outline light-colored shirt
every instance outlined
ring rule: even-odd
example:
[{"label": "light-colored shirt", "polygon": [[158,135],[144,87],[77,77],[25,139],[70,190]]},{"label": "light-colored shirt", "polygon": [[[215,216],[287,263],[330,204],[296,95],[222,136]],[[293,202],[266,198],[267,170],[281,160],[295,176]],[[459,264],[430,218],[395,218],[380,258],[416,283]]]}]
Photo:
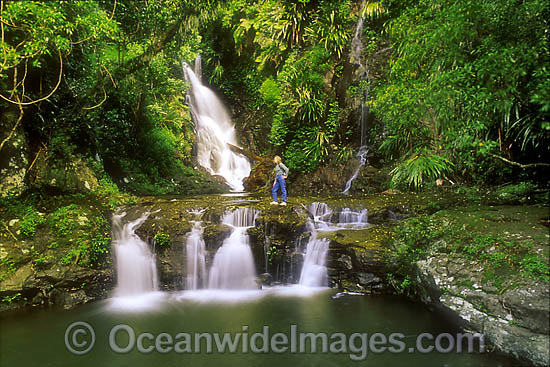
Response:
[{"label": "light-colored shirt", "polygon": [[289,170],[283,163],[280,163],[276,165],[274,170],[275,176],[282,175],[288,176]]}]

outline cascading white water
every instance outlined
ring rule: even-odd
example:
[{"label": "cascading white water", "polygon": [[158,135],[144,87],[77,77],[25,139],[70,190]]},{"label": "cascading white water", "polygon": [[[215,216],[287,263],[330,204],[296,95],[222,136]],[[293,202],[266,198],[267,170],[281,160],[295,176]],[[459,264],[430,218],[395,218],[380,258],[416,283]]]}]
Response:
[{"label": "cascading white water", "polygon": [[313,230],[326,231],[345,229],[359,229],[367,227],[369,224],[368,222],[367,209],[356,211],[349,208],[343,208],[335,213],[326,203],[314,202],[308,206],[308,210],[313,216],[313,221],[308,224]]},{"label": "cascading white water", "polygon": [[364,228],[369,225],[366,209],[355,211],[349,208],[343,208],[339,211],[335,213],[326,203],[318,202],[312,202],[307,209],[314,219],[308,221],[307,227],[311,234],[310,238],[307,244],[303,267],[300,278],[299,284],[310,287],[322,287],[327,286],[328,279],[326,263],[330,240],[324,238],[319,239],[317,236],[317,231],[327,231],[343,229],[357,229]]},{"label": "cascading white water", "polygon": [[328,285],[328,277],[326,265],[326,260],[330,242],[327,238],[317,239],[317,234],[313,232],[307,245],[306,252],[300,278],[299,284],[304,286],[313,287],[323,287]]},{"label": "cascading white water", "polygon": [[364,24],[365,16],[364,18],[363,10],[366,4],[364,0],[361,6],[362,10],[359,17],[354,35],[352,39],[350,52],[349,54],[350,62],[362,66],[361,61],[361,56],[363,49],[363,45],[361,40],[362,32]]},{"label": "cascading white water", "polygon": [[348,194],[351,187],[352,183],[356,178],[361,168],[361,167],[365,165],[367,161],[368,147],[364,146],[361,146],[357,154],[357,156],[359,159],[359,165],[354,172],[354,173],[351,178],[347,181],[344,189],[341,194]]},{"label": "cascading white water", "polygon": [[326,203],[320,202],[312,202],[308,207],[308,211],[315,217],[313,218],[319,220],[317,219],[323,218],[331,214],[332,214],[332,212]]},{"label": "cascading white water", "polygon": [[120,297],[135,296],[158,290],[158,280],[155,256],[150,250],[148,245],[135,234],[135,230],[146,220],[149,214],[148,212],[144,213],[141,217],[134,221],[123,224],[121,219],[127,214],[124,212],[113,216],[113,228],[112,235],[115,252],[118,283],[115,291],[115,295]]},{"label": "cascading white water", "polygon": [[313,221],[308,221],[307,225],[309,229],[312,233],[317,229],[321,228],[325,229],[329,227],[330,219],[333,213],[327,204],[322,202],[313,202],[308,206],[308,210],[313,217]]},{"label": "cascading white water", "polygon": [[225,214],[222,218],[221,222],[230,226],[235,227],[242,227],[249,228],[254,226],[256,219],[260,213],[258,210],[250,208],[238,208],[231,212]]},{"label": "cascading white water", "polygon": [[364,47],[361,40],[365,17],[364,9],[367,4],[363,0],[361,14],[358,20],[354,36],[351,43],[351,47],[349,55],[349,59],[350,63],[357,65],[356,75],[358,75],[360,80],[367,80],[368,87],[364,91],[364,101],[361,102],[360,129],[360,145],[362,148],[365,144],[364,137],[365,135],[368,111],[366,104],[368,101],[368,94],[370,86],[369,71],[367,60],[363,65],[362,58],[362,54]]},{"label": "cascading white water", "polygon": [[210,89],[203,85],[191,68],[184,62],[183,67],[186,80],[192,85],[189,92],[191,109],[196,124],[197,158],[200,165],[208,170],[211,174],[222,176],[234,191],[243,191],[243,179],[249,176],[251,167],[247,158],[233,152],[227,144],[237,145],[236,132],[228,114],[220,99]]},{"label": "cascading white water", "polygon": [[185,285],[187,290],[195,290],[206,284],[206,275],[207,277],[205,258],[206,256],[205,243],[203,239],[203,228],[200,221],[196,221],[191,231],[188,235],[186,241],[186,272]]},{"label": "cascading white water", "polygon": [[308,287],[325,287],[328,283],[327,269],[325,265],[327,259],[329,240],[325,238],[317,239],[317,230],[319,222],[324,224],[332,214],[332,211],[326,203],[314,202],[308,205],[308,210],[313,216],[313,220],[310,219],[306,224],[307,228],[311,235],[307,244],[299,284]]},{"label": "cascading white water", "polygon": [[225,215],[221,222],[234,228],[229,238],[226,239],[216,253],[209,275],[209,289],[254,289],[258,288],[256,272],[252,253],[249,243],[249,239],[246,233],[247,229],[253,227],[259,212],[256,210],[248,208],[239,208]]},{"label": "cascading white water", "polygon": [[343,208],[339,214],[338,224],[362,224],[367,223],[367,211],[368,210],[364,209],[358,212],[355,212],[348,208]]},{"label": "cascading white water", "polygon": [[195,59],[194,68],[194,72],[199,81],[203,82],[202,81],[202,58],[200,54],[199,53]]},{"label": "cascading white water", "polygon": [[308,242],[306,248],[303,265],[300,277],[299,284],[308,287],[322,287],[328,285],[328,278],[326,265],[326,260],[330,241],[327,239],[317,239],[316,223],[322,222],[320,218],[325,218],[332,214],[332,212],[326,203],[314,202],[309,205],[308,209],[315,219],[307,221],[307,229],[311,234]]},{"label": "cascading white water", "polygon": [[[359,165],[355,170],[351,178],[347,181],[342,194],[348,194],[353,181],[357,178],[361,168],[367,163],[368,148],[366,140],[366,134],[368,122],[368,115],[369,113],[367,105],[369,98],[370,81],[369,74],[369,69],[366,59],[363,65],[361,58],[363,50],[363,44],[361,39],[364,22],[363,10],[357,24],[355,33],[352,41],[350,53],[350,62],[357,64],[357,73],[359,77],[359,80],[366,80],[367,87],[364,91],[364,99],[361,103],[361,108],[359,120],[360,128],[360,147],[356,155],[359,160]],[[363,0],[362,9],[364,9],[367,3]]]}]

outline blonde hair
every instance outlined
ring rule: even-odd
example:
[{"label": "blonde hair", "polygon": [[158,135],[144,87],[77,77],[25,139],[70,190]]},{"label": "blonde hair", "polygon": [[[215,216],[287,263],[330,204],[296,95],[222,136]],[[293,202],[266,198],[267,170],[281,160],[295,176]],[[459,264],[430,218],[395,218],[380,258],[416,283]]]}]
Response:
[{"label": "blonde hair", "polygon": [[273,160],[275,164],[280,164],[282,161],[280,156],[276,155]]}]

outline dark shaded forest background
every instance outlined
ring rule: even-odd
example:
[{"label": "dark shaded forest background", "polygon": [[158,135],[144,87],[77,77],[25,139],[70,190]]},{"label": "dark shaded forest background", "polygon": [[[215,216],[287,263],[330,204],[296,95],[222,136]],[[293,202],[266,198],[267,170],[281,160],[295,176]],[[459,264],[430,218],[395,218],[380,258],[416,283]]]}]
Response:
[{"label": "dark shaded forest background", "polygon": [[[55,173],[83,167],[96,177],[100,189],[146,194],[214,192],[217,188],[193,160],[195,138],[193,122],[184,98],[187,90],[181,63],[193,64],[199,54],[202,59],[202,77],[230,107],[243,148],[262,156],[280,154],[296,178],[327,167],[349,164],[361,144],[360,105],[369,110],[365,136],[372,159],[387,167],[391,187],[418,189],[440,178],[471,185],[490,185],[529,180],[547,182],[550,128],[549,4],[544,0],[511,1],[507,0],[386,0],[377,2],[305,0],[217,1],[156,0],[152,1],[112,1],[2,1],[0,57],[1,123],[0,167],[7,176],[16,149],[23,153],[24,187],[11,190],[12,195],[28,190],[71,190],[71,185]],[[365,19],[359,37],[363,46],[357,56],[350,50],[359,19]]]}]

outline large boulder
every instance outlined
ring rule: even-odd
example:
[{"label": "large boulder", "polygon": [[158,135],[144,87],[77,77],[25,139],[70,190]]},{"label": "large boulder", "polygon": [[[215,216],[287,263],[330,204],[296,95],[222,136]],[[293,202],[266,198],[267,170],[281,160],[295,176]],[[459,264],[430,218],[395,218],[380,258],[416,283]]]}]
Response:
[{"label": "large boulder", "polygon": [[[30,306],[51,306],[67,308],[93,300],[105,298],[111,290],[114,283],[114,276],[108,244],[108,227],[102,205],[97,207],[97,202],[80,197],[78,205],[73,202],[68,206],[66,195],[49,199],[36,206],[45,212],[38,212],[35,207],[27,205],[22,217],[13,211],[0,209],[0,221],[6,223],[5,236],[0,237],[0,311]],[[28,231],[30,226],[34,226],[32,231]],[[12,202],[11,206],[18,205]]]},{"label": "large boulder", "polygon": [[457,257],[449,258],[447,254],[436,253],[426,259],[417,262],[417,279],[422,290],[421,294],[424,301],[452,314],[469,329],[483,334],[489,343],[505,353],[538,366],[548,366],[550,362],[550,339],[549,335],[550,315],[550,292],[548,285],[526,278],[519,283],[508,280],[503,291],[498,292],[494,286],[483,280],[482,269],[478,263]]},{"label": "large boulder", "polygon": [[270,159],[265,158],[260,161],[253,167],[249,177],[245,178],[244,182],[243,182],[245,190],[249,192],[268,192],[271,186],[271,183],[273,179],[272,170],[273,172],[274,165]]},{"label": "large boulder", "polygon": [[48,159],[47,153],[40,153],[33,168],[29,173],[29,183],[32,188],[39,189],[52,189],[58,192],[65,192],[69,193],[94,191],[98,186],[98,180],[90,166],[81,158],[76,156],[66,160]]},{"label": "large boulder", "polygon": [[330,281],[335,287],[348,291],[379,294],[392,293],[385,280],[385,274],[387,269],[385,255],[388,251],[387,240],[391,234],[389,228],[384,226],[372,226],[365,229],[322,233],[321,236],[330,239],[329,258],[327,262]]}]

